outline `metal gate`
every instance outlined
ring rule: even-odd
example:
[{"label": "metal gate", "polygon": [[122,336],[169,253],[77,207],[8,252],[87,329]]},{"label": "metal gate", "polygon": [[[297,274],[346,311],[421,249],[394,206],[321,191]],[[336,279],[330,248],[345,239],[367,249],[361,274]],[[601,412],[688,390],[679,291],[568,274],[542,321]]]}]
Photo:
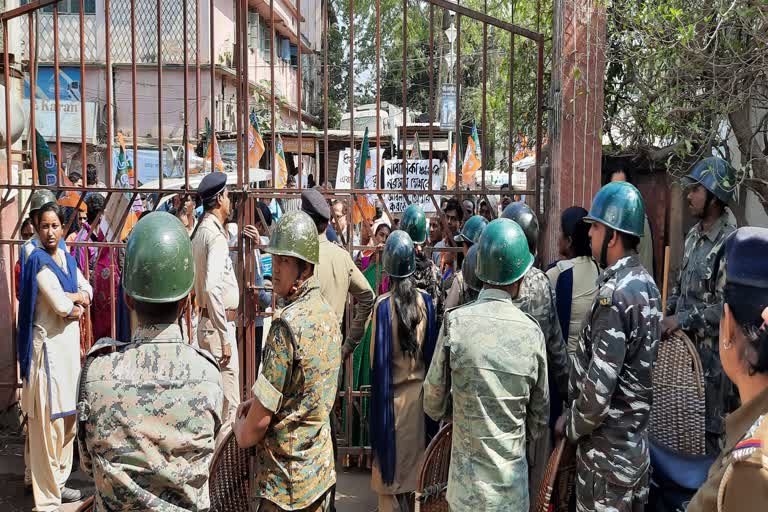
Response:
[{"label": "metal gate", "polygon": [[[523,194],[540,211],[539,169],[541,164],[545,36],[514,24],[516,2],[495,7],[506,20],[488,14],[487,0],[464,5],[446,0],[405,0],[386,3],[386,17],[380,0],[359,4],[375,12],[356,12],[355,1],[291,0],[22,0],[20,6],[1,13],[5,93],[5,134],[13,133],[12,97],[29,81],[27,135],[13,145],[0,169],[3,221],[0,225],[0,253],[5,285],[0,293],[0,307],[11,312],[4,317],[10,329],[16,312],[14,264],[18,257],[20,227],[28,212],[30,191],[45,188],[72,196],[76,210],[90,191],[107,194],[113,231],[101,242],[74,242],[73,246],[97,249],[97,258],[107,252],[111,274],[115,272],[123,242],[120,235],[138,197],[152,196],[155,209],[171,194],[195,193],[195,154],[190,147],[209,142],[204,121],[208,117],[221,146],[229,143],[231,190],[238,196],[237,223],[241,227],[259,220],[255,200],[296,200],[302,191],[309,162],[328,199],[341,199],[349,211],[361,195],[375,195],[392,218],[386,199],[399,192],[407,203],[426,197],[443,222],[439,196],[484,197],[501,193],[488,182],[484,163],[478,184],[466,186],[461,171],[461,142],[454,154],[454,185],[445,191],[428,171],[428,183],[415,186],[407,180],[409,130],[427,139],[425,159],[432,165],[437,154],[439,82],[452,83],[455,93],[455,136],[458,141],[469,134],[469,117],[461,115],[464,100],[479,104],[482,163],[489,162],[488,131],[506,132],[506,153],[508,193]],[[363,136],[355,127],[356,107],[362,95],[375,102],[375,128],[370,144],[376,148],[388,147],[390,159],[402,159],[400,187],[389,186],[378,168],[374,183],[362,188],[354,178],[346,191],[334,190],[330,178],[337,160],[331,153],[349,146],[351,163]],[[250,256],[257,246],[239,236],[236,248],[242,305],[238,328],[241,382],[245,397],[255,381],[260,359],[253,320],[264,315],[253,299],[255,262]],[[354,409],[363,424],[362,403],[368,391],[352,389],[349,362],[346,382],[338,395],[346,399],[346,420],[341,432],[342,453],[360,456],[368,449],[350,443]],[[512,164],[519,147],[518,130],[535,139],[528,148],[535,158],[533,186],[512,190]],[[276,143],[287,133],[295,144],[295,188],[277,187]],[[267,151],[255,167],[249,162],[251,111],[256,106],[269,113],[264,132]],[[400,90],[401,123],[395,134],[382,131],[382,90],[387,90],[391,101],[393,87]],[[493,96],[495,110],[506,96],[506,126],[488,118],[489,75],[505,77],[506,94]],[[329,126],[331,103],[345,95],[349,117],[348,136]],[[394,33],[381,20],[400,25],[401,62],[383,61]],[[409,122],[409,96],[426,94],[428,106],[419,123]],[[104,188],[95,188],[85,179],[89,161],[103,161]],[[480,26],[479,51],[462,56],[462,35]],[[113,162],[115,152],[132,155],[133,180],[118,179],[122,170]],[[457,49],[445,55],[445,20],[451,19]],[[368,63],[356,51],[356,29],[376,40],[366,42]],[[81,170],[83,185],[73,186],[63,169],[70,152],[69,167]],[[157,181],[139,185],[142,171],[155,165],[152,156],[156,150]],[[337,31],[348,33],[341,55],[345,70],[331,52],[340,45]],[[472,98],[462,97],[467,79],[477,82],[478,72],[481,81]],[[39,92],[41,68],[45,72],[54,100]],[[350,251],[375,249],[354,244],[351,221],[345,244]],[[51,159],[40,161],[39,152],[47,137],[52,142]],[[115,285],[110,286],[111,330],[115,336]],[[18,374],[4,375],[0,387],[17,389]],[[401,84],[392,84],[392,72],[383,77],[382,65],[396,74],[396,64],[401,67]],[[288,129],[277,126],[282,115],[298,120]],[[503,60],[506,51],[508,70],[488,69]],[[69,125],[79,109],[79,135]],[[5,348],[15,361],[15,338]],[[118,133],[129,134],[127,146],[118,142]],[[62,75],[62,70],[80,78],[76,84]],[[426,85],[413,79],[414,72],[426,77]],[[336,78],[346,76],[346,94]],[[415,34],[414,21],[428,28]],[[47,136],[36,135],[44,122]],[[304,152],[308,140],[315,154]],[[537,31],[541,8],[536,2]],[[517,70],[522,58],[529,66]],[[368,92],[356,90],[363,81]],[[210,167],[217,164],[214,149]]]}]

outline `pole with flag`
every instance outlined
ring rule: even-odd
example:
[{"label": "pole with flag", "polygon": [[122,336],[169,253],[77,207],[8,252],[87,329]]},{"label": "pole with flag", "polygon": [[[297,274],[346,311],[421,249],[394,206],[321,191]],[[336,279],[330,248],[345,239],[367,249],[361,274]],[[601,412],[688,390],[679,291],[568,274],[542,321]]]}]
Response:
[{"label": "pole with flag", "polygon": [[209,119],[206,117],[207,145],[205,156],[205,161],[211,164],[212,170],[223,172],[224,170],[224,166],[218,146],[215,133],[212,129]]},{"label": "pole with flag", "polygon": [[54,186],[58,185],[58,179],[57,162],[56,158],[51,151],[47,143],[39,131],[36,130],[36,153],[38,180],[40,185],[50,186]]},{"label": "pole with flag", "polygon": [[265,145],[258,126],[258,118],[255,109],[252,110],[249,116],[248,137],[248,162],[249,168],[257,168],[260,160],[265,152]]},{"label": "pole with flag", "polygon": [[421,160],[423,159],[420,147],[420,143],[417,131],[414,135],[414,141],[412,147],[411,153],[409,157],[410,159]]},{"label": "pole with flag", "polygon": [[127,188],[133,185],[134,173],[131,161],[128,159],[124,139],[122,132],[118,132],[117,139],[119,147],[119,151],[117,160],[115,182],[118,187],[123,188]]},{"label": "pole with flag", "polygon": [[455,186],[456,182],[456,153],[457,149],[456,147],[456,143],[453,143],[450,153],[448,164],[446,183],[446,188],[449,190],[453,190]]},{"label": "pole with flag", "polygon": [[275,188],[286,188],[288,181],[288,171],[282,138],[278,133],[275,149],[275,162],[277,167],[275,177],[276,181]]},{"label": "pole with flag", "polygon": [[[372,167],[369,145],[369,141],[368,128],[366,127],[362,143],[359,159],[359,163],[356,167],[355,178],[355,189],[366,189],[366,182],[371,174],[375,172]],[[370,201],[367,194],[358,195],[354,205],[352,215],[353,224],[358,224],[364,219],[371,223],[376,213],[375,207]]]},{"label": "pole with flag", "polygon": [[466,186],[475,186],[475,174],[482,166],[481,148],[475,122],[473,122],[472,132],[468,139],[462,167],[462,183]]}]

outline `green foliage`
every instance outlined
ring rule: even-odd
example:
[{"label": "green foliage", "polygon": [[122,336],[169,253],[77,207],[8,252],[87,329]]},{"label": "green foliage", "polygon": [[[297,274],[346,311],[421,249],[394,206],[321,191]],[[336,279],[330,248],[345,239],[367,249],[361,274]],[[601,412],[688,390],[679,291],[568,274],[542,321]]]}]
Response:
[{"label": "green foliage", "polygon": [[[380,50],[379,69],[381,101],[400,106],[404,104],[403,85],[405,81],[408,110],[428,115],[432,110],[434,120],[438,121],[440,88],[443,83],[456,83],[456,66],[449,77],[444,57],[451,48],[444,31],[450,26],[451,18],[446,11],[422,1],[380,0]],[[537,48],[535,43],[519,36],[515,36],[515,47],[512,53],[509,32],[489,26],[487,38],[486,93],[486,133],[481,135],[488,148],[488,169],[507,164],[493,161],[494,148],[503,149],[505,155],[510,136],[522,133],[532,140],[535,136]],[[474,120],[481,130],[483,89],[483,23],[462,16],[459,38],[461,46],[460,104],[462,125],[470,128]],[[354,85],[356,105],[375,102],[377,70],[376,61],[376,0],[354,0]],[[350,49],[349,0],[331,0],[330,4],[335,20],[331,27],[329,48],[330,98],[339,112],[346,111],[349,103]],[[488,1],[487,14],[535,31],[538,24],[545,33],[545,90],[548,85],[551,49],[552,5],[548,2],[542,4],[539,17],[536,0],[518,0],[513,3],[500,0]],[[482,12],[485,7],[483,0],[462,0],[461,5]],[[509,98],[513,101],[514,117],[512,127],[509,122]],[[514,81],[510,84],[510,65],[513,61]],[[430,14],[432,21],[433,46],[430,46]],[[405,70],[403,56],[404,40],[407,40]],[[407,34],[403,33],[403,18],[407,19]],[[432,105],[430,105],[430,74],[432,78]]]}]

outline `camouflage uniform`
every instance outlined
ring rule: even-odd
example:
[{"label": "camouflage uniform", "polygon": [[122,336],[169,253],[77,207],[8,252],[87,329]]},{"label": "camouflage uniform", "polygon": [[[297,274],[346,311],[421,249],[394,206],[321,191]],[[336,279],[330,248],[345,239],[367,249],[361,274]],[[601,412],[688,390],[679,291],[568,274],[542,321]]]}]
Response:
[{"label": "camouflage uniform", "polygon": [[[97,491],[94,510],[156,510],[160,511],[209,510],[208,475],[214,448],[214,439],[221,425],[224,398],[221,375],[215,361],[211,355],[186,343],[177,324],[139,327],[129,344],[105,339],[91,349],[82,377],[79,404],[81,426],[79,449],[82,469],[94,478]],[[114,353],[108,350],[113,346],[118,347]]]},{"label": "camouflage uniform", "polygon": [[444,308],[446,311],[473,301],[477,299],[478,293],[467,286],[464,279],[463,273],[460,269],[455,275],[454,279],[445,299]]},{"label": "camouflage uniform", "polygon": [[426,413],[436,420],[444,418],[452,405],[453,413],[453,437],[447,497],[451,510],[455,512],[501,510],[527,511],[529,507],[527,446],[546,433],[548,410],[548,385],[544,337],[539,326],[514,305],[508,293],[498,289],[484,289],[475,302],[447,312],[424,387],[424,406]]},{"label": "camouflage uniform", "polygon": [[647,430],[652,400],[652,368],[655,361],[661,329],[660,295],[653,279],[641,265],[637,255],[624,257],[604,271],[599,282],[599,290],[581,334],[569,381],[569,401],[571,408],[566,414],[566,434],[570,441],[577,444],[577,511],[613,510],[621,512],[642,509],[648,497],[648,468],[650,463]]},{"label": "camouflage uniform", "polygon": [[733,393],[732,385],[722,369],[718,347],[719,325],[723,304],[723,288],[725,280],[725,260],[719,261],[717,255],[726,238],[736,229],[725,213],[705,233],[700,223],[696,224],[686,236],[682,266],[667,302],[667,314],[676,316],[681,328],[697,346],[705,376],[707,453],[719,453],[725,430],[724,420]]},{"label": "camouflage uniform", "polygon": [[512,301],[520,310],[534,318],[538,323],[544,334],[546,343],[548,368],[550,369],[550,376],[554,381],[562,399],[567,396],[569,372],[569,365],[567,351],[560,324],[557,315],[554,291],[545,273],[532,266],[523,278],[518,297]]},{"label": "camouflage uniform", "polygon": [[274,415],[263,441],[257,448],[251,492],[255,510],[268,510],[275,505],[283,510],[299,510],[311,507],[322,510],[322,502],[336,479],[329,419],[329,415],[335,399],[338,373],[341,362],[341,335],[337,317],[320,292],[317,277],[312,277],[304,283],[291,299],[290,304],[275,314],[264,350],[262,372],[252,390],[254,397]]}]

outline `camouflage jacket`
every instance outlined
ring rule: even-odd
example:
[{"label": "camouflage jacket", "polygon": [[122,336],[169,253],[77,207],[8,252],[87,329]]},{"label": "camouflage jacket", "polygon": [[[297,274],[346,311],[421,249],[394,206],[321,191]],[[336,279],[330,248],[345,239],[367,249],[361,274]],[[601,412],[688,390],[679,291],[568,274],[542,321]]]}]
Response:
[{"label": "camouflage jacket", "polygon": [[[90,350],[79,400],[80,427],[85,429],[79,448],[82,469],[94,478],[97,491],[95,510],[119,510],[196,511],[209,509],[208,479],[215,438],[221,424],[223,397],[221,374],[215,361],[209,354],[190,345],[184,340],[178,324],[139,327],[128,344],[104,339]],[[110,344],[118,347],[114,353],[104,349]]]},{"label": "camouflage jacket", "polygon": [[722,313],[723,297],[723,288],[725,280],[725,261],[718,261],[717,255],[725,240],[737,228],[729,222],[726,212],[706,232],[702,231],[701,223],[696,224],[688,233],[685,240],[683,261],[678,275],[667,301],[667,314],[675,314],[681,328],[692,336],[695,343],[708,342],[712,350],[716,347],[719,334],[719,324]]},{"label": "camouflage jacket", "polygon": [[627,487],[634,485],[646,472],[649,465],[648,438],[647,430],[652,402],[652,372],[661,333],[661,301],[659,292],[653,279],[641,265],[637,255],[623,258],[603,272],[599,281],[599,290],[581,334],[569,381],[569,401],[571,408],[567,411],[566,432],[569,439],[578,445],[578,456],[592,470],[615,484]]},{"label": "camouflage jacket", "polygon": [[569,372],[569,362],[566,345],[558,318],[554,291],[546,274],[533,266],[526,274],[522,282],[519,293],[513,302],[520,310],[534,318],[538,323],[544,333],[547,352],[548,367],[562,399],[567,396]]},{"label": "camouflage jacket", "polygon": [[453,436],[447,496],[451,511],[507,510],[528,510],[528,466],[525,446],[546,433],[549,406],[546,355],[543,335],[538,325],[514,305],[509,294],[496,288],[481,291],[477,301],[447,312],[439,337],[432,362],[424,384],[424,409],[435,421],[446,417],[451,407],[453,412]]},{"label": "camouflage jacket", "polygon": [[341,362],[341,334],[337,317],[322,295],[316,277],[311,277],[297,292],[286,307],[276,312],[264,348],[262,372],[252,389],[254,397],[273,414],[272,421],[261,444],[256,447],[255,479],[251,491],[252,497],[268,500],[284,510],[302,509],[312,504],[334,484],[336,478],[329,418],[336,396],[338,375]]}]

